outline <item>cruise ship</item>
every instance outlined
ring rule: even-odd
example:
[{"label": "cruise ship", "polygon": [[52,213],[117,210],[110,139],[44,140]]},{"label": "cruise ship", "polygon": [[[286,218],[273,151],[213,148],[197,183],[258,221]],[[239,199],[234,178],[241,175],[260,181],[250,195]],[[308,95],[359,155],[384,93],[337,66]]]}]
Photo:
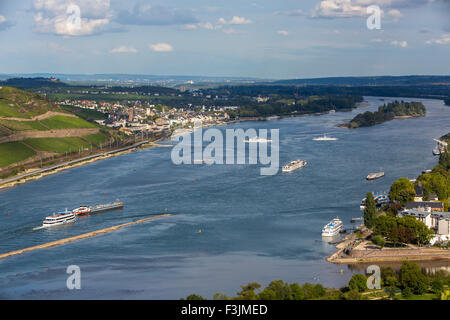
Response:
[{"label": "cruise ship", "polygon": [[117,201],[112,203],[96,205],[91,207],[92,206],[80,206],[80,207],[73,210],[71,211],[76,215],[87,215],[100,212],[116,209],[122,209],[124,205],[125,204],[119,201]]},{"label": "cruise ship", "polygon": [[376,173],[372,173],[367,176],[366,179],[370,181],[371,180],[379,179],[380,178],[384,176],[386,174],[383,172],[378,172]]},{"label": "cruise ship", "polygon": [[314,141],[334,141],[338,140],[338,138],[330,137],[329,137],[325,135],[321,137],[319,137],[313,138]]},{"label": "cruise ship", "polygon": [[339,218],[335,218],[322,228],[322,236],[325,237],[331,237],[337,235],[343,227],[343,223]]},{"label": "cruise ship", "polygon": [[51,227],[66,224],[71,223],[76,221],[76,215],[72,212],[71,212],[66,209],[66,211],[56,213],[51,216],[46,217],[43,223],[42,227]]},{"label": "cruise ship", "polygon": [[305,160],[296,160],[287,164],[282,167],[282,172],[286,172],[286,173],[295,171],[304,167],[307,165],[307,161]]}]

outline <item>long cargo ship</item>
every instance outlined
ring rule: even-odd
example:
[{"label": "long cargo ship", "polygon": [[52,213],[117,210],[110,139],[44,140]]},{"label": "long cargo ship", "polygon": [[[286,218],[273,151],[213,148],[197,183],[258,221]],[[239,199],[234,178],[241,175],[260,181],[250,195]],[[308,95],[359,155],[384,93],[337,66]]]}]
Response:
[{"label": "long cargo ship", "polygon": [[106,204],[101,204],[93,206],[80,206],[80,207],[73,210],[72,212],[73,214],[82,216],[83,215],[87,215],[100,212],[112,210],[116,209],[120,209],[124,207],[124,203],[118,201],[110,203]]}]

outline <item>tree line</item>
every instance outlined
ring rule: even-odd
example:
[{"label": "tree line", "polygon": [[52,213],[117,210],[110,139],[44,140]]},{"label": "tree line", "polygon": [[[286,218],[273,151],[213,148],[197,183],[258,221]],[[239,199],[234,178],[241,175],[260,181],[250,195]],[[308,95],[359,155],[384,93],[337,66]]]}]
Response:
[{"label": "tree line", "polygon": [[426,110],[424,106],[421,102],[413,102],[395,101],[379,107],[377,112],[373,112],[367,111],[356,116],[349,122],[348,127],[350,128],[354,128],[371,126],[385,122],[393,119],[397,116],[422,116],[426,114]]}]

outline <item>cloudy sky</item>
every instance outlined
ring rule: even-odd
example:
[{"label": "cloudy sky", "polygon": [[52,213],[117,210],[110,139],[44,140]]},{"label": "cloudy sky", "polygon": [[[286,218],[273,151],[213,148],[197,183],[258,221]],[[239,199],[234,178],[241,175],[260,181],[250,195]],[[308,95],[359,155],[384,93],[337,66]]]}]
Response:
[{"label": "cloudy sky", "polygon": [[[176,75],[243,76],[267,78],[295,78],[333,76],[433,74],[450,74],[450,0],[257,0],[253,1],[237,0],[163,0],[21,0],[0,0],[0,73],[114,73]],[[381,29],[368,29],[367,21],[373,11],[368,13],[367,7],[376,4],[381,10]]]}]

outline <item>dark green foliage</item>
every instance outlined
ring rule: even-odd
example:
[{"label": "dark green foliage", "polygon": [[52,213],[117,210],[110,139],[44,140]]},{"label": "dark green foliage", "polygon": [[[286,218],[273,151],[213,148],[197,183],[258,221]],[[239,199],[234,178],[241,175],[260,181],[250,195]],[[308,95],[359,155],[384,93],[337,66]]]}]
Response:
[{"label": "dark green foliage", "polygon": [[418,264],[406,261],[402,263],[400,271],[400,283],[403,291],[409,294],[408,290],[416,294],[423,294],[427,290],[428,284],[428,279],[422,272]]},{"label": "dark green foliage", "polygon": [[386,242],[384,238],[380,235],[376,235],[372,237],[372,242],[377,245],[383,247],[384,247]]},{"label": "dark green foliage", "polygon": [[392,184],[389,195],[391,201],[397,201],[403,206],[405,206],[406,202],[411,201],[413,201],[416,194],[415,192],[414,185],[411,181],[406,178],[400,178]]},{"label": "dark green foliage", "polygon": [[349,283],[349,289],[352,291],[363,292],[367,290],[367,279],[364,275],[360,274],[354,274],[350,280]]},{"label": "dark green foliage", "polygon": [[424,223],[411,216],[407,216],[398,218],[384,215],[385,216],[380,216],[375,220],[373,229],[375,235],[380,235],[384,237],[389,241],[395,244],[408,243],[423,245],[428,243],[434,232],[427,227]]},{"label": "dark green foliage", "polygon": [[187,296],[186,300],[206,300],[206,299],[199,295],[195,294],[190,294],[192,295]]},{"label": "dark green foliage", "polygon": [[397,272],[391,267],[381,267],[381,275],[382,285],[385,287],[389,287],[394,288],[399,286],[399,281]]},{"label": "dark green foliage", "polygon": [[365,113],[359,114],[352,119],[349,124],[349,128],[353,128],[371,126],[384,122],[391,120],[396,116],[421,116],[426,114],[426,110],[424,106],[421,102],[404,102],[395,101],[384,105],[378,108],[378,111],[374,112],[366,111]]},{"label": "dark green foliage", "polygon": [[376,212],[377,212],[376,208],[376,204],[372,193],[370,192],[371,193],[367,193],[366,197],[364,213],[364,223],[367,228],[372,228],[373,226],[374,221],[376,217]]}]

